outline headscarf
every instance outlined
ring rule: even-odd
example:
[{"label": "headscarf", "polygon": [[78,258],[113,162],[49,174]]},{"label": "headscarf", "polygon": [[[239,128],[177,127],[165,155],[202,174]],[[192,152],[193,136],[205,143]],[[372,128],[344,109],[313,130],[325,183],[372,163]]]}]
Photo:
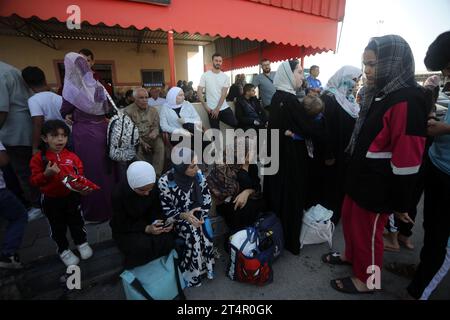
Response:
[{"label": "headscarf", "polygon": [[79,54],[72,52],[65,55],[64,60],[65,72],[63,92],[62,91],[63,98],[72,104],[78,109],[86,113],[94,115],[104,115],[107,111],[107,99],[105,95],[105,89],[101,83],[94,79],[92,70],[90,68],[86,60]]},{"label": "headscarf", "polygon": [[433,75],[426,79],[426,80],[423,85],[425,87],[439,87],[440,85],[440,77],[436,75]]},{"label": "headscarf", "polygon": [[173,178],[178,186],[184,193],[188,193],[192,188],[191,196],[192,204],[191,209],[202,206],[203,202],[203,197],[199,183],[196,175],[193,177],[186,175],[185,172],[192,162],[194,158],[195,154],[191,149],[183,147],[179,148],[175,147],[172,151],[173,170]]},{"label": "headscarf", "polygon": [[127,170],[127,179],[129,186],[133,189],[140,188],[150,184],[155,183],[156,177],[155,171],[153,167],[150,163],[143,161],[136,161],[129,166]]},{"label": "headscarf", "polygon": [[273,83],[276,89],[279,90],[290,93],[295,95],[296,94],[295,85],[295,81],[294,76],[289,63],[288,61],[284,61],[279,67],[276,73],[274,78]]},{"label": "headscarf", "polygon": [[177,106],[176,99],[177,95],[182,91],[184,91],[179,87],[172,87],[168,92],[166,97],[166,101],[165,106],[166,106],[172,109],[176,109],[181,107],[182,105],[183,104],[178,104]]},{"label": "headscarf", "polygon": [[353,133],[346,151],[352,154],[361,129],[374,98],[378,101],[382,100],[388,95],[403,88],[414,87],[418,87],[415,77],[415,67],[414,58],[409,44],[401,37],[397,35],[387,35],[382,37],[376,37],[371,39],[368,46],[374,48],[377,60],[374,85],[368,86],[366,83],[364,93],[364,99],[362,100],[360,113],[355,125]]},{"label": "headscarf", "polygon": [[362,75],[362,71],[358,68],[351,66],[343,66],[330,78],[327,84],[325,89],[331,92],[335,96],[336,100],[339,104],[348,114],[354,118],[357,118],[360,110],[359,104],[355,102],[355,98],[352,93],[356,83],[353,79],[358,78]]}]

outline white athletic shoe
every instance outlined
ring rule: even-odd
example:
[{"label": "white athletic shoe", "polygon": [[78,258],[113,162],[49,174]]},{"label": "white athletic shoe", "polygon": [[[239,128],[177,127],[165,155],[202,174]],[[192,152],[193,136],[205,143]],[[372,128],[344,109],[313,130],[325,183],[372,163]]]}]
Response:
[{"label": "white athletic shoe", "polygon": [[88,259],[93,255],[93,251],[92,249],[86,241],[84,244],[77,246],[79,252],[82,259],[84,260]]},{"label": "white athletic shoe", "polygon": [[67,267],[71,265],[78,265],[79,261],[80,261],[78,257],[70,250],[66,250],[60,254],[60,257],[61,259]]},{"label": "white athletic shoe", "polygon": [[35,220],[37,220],[44,217],[44,216],[40,208],[37,208],[33,207],[27,212],[28,214],[28,220],[29,222]]}]

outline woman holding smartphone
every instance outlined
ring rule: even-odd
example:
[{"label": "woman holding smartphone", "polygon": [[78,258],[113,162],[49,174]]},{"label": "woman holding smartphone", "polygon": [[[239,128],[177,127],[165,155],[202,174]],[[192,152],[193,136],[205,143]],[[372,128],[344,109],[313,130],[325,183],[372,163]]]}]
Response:
[{"label": "woman holding smartphone", "polygon": [[174,236],[172,232],[173,226],[170,220],[164,219],[161,208],[159,197],[159,192],[155,186],[156,175],[152,165],[144,161],[136,161],[131,164],[127,171],[127,180],[118,185],[113,192],[112,198],[113,208],[113,216],[110,223],[112,230],[112,235],[119,249],[124,256],[124,269],[130,269],[147,263],[162,256],[168,255],[174,247]]},{"label": "woman holding smartphone", "polygon": [[174,221],[174,229],[181,243],[183,242],[180,258],[180,269],[186,282],[186,287],[201,286],[201,276],[206,275],[209,279],[213,278],[214,255],[213,250],[212,236],[205,227],[205,220],[208,216],[211,205],[211,196],[204,176],[197,166],[197,157],[192,150],[185,148],[179,148],[175,147],[172,152],[172,157],[173,167],[159,179],[158,184],[160,192],[160,196],[163,213],[168,220]]}]

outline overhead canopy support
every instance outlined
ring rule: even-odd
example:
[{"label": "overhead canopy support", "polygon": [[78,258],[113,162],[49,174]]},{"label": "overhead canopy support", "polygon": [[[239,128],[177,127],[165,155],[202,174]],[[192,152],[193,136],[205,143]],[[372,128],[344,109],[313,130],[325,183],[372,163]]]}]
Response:
[{"label": "overhead canopy support", "polygon": [[[294,46],[300,46],[316,48],[320,50],[335,50],[338,21],[342,20],[345,6],[345,0],[331,0],[311,1],[289,0],[277,1],[227,0],[226,3],[220,0],[173,1],[169,6],[159,6],[140,2],[121,0],[77,0],[76,4],[80,9],[81,21],[86,21],[93,25],[103,23],[109,26],[119,26],[126,28],[133,26],[140,30],[146,28],[153,30],[173,31],[179,33],[187,32],[191,34],[199,34],[252,40]],[[74,0],[41,0],[37,2],[33,0],[3,0],[0,9],[0,16],[6,17],[16,14],[21,17],[28,18],[35,16],[43,20],[54,18],[65,23],[69,16],[66,9],[74,4]],[[314,12],[315,4],[321,2],[320,8]],[[220,9],[220,19],[213,13]],[[196,13],[187,15],[187,10]]]},{"label": "overhead canopy support", "polygon": [[1,24],[15,30],[20,34],[24,36],[28,37],[45,45],[55,50],[59,49],[58,48],[55,42],[47,32],[43,28],[36,25],[31,22],[26,20],[19,17],[15,17],[14,19],[4,20],[0,20],[0,24]]},{"label": "overhead canopy support", "polygon": [[168,31],[167,35],[168,39],[168,52],[169,56],[170,74],[170,87],[171,87],[175,86],[176,82],[175,73],[175,65],[174,46],[174,40],[173,31]]}]

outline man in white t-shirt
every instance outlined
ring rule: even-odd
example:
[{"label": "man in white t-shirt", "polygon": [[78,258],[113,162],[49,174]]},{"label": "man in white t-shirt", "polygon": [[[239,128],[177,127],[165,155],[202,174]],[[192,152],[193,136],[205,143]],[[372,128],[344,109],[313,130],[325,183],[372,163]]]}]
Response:
[{"label": "man in white t-shirt", "polygon": [[161,106],[165,104],[166,100],[166,99],[160,97],[160,88],[156,87],[152,87],[150,90],[149,95],[150,93],[150,97],[148,100],[148,105],[151,107],[157,106]]},{"label": "man in white t-shirt", "polygon": [[41,129],[44,122],[50,120],[63,120],[60,111],[62,103],[62,97],[52,92],[47,84],[44,72],[39,67],[29,66],[22,70],[22,76],[25,82],[34,93],[35,94],[28,99],[28,105],[32,119],[33,126],[32,141],[32,146],[33,154],[39,151],[38,147],[40,143]]},{"label": "man in white t-shirt", "polygon": [[[228,76],[220,70],[223,62],[222,56],[218,53],[215,53],[212,57],[213,66],[212,70],[208,71],[201,76],[200,82],[197,91],[198,97],[203,106],[208,114],[211,128],[219,129],[219,120],[234,128],[237,127],[237,121],[231,109],[225,100],[229,86],[230,80]],[[205,89],[206,103],[203,96],[203,95],[203,89]]]}]

